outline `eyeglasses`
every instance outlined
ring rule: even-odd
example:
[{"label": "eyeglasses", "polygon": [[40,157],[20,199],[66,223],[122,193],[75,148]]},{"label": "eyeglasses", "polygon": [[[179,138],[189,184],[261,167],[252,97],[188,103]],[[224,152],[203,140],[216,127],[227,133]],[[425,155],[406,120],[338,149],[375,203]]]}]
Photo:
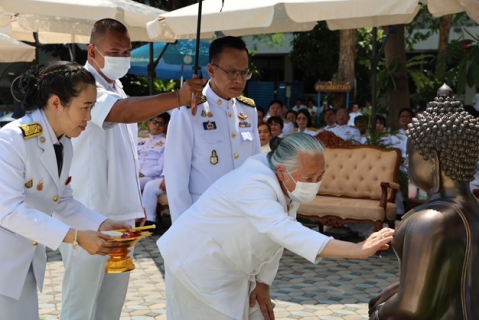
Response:
[{"label": "eyeglasses", "polygon": [[221,70],[226,73],[227,77],[227,79],[232,80],[238,79],[236,78],[239,76],[240,76],[242,80],[248,80],[250,79],[252,75],[252,71],[248,70],[250,69],[244,70],[226,70],[220,67],[216,64],[212,63],[212,65],[213,65]]},{"label": "eyeglasses", "polygon": [[151,122],[153,125],[160,126],[164,126],[165,124],[164,122],[160,122],[156,120],[151,120]]}]

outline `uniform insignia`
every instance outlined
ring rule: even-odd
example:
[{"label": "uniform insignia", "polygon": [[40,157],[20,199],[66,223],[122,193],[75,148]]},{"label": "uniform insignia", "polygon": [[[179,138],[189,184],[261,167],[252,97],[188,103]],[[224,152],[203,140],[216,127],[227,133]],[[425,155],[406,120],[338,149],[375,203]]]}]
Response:
[{"label": "uniform insignia", "polygon": [[39,139],[41,143],[45,143],[46,139],[44,137],[40,137]]},{"label": "uniform insignia", "polygon": [[65,185],[69,185],[72,179],[72,178],[73,177],[69,176],[66,181]]},{"label": "uniform insignia", "polygon": [[32,179],[30,180],[29,181],[25,183],[25,187],[27,188],[31,188],[33,185],[33,180]]},{"label": "uniform insignia", "polygon": [[247,128],[251,127],[251,122],[245,121],[240,121],[239,123],[239,127],[242,128]]},{"label": "uniform insignia", "polygon": [[211,118],[213,117],[213,114],[210,110],[207,114],[208,117]]},{"label": "uniform insignia", "polygon": [[237,99],[238,100],[243,103],[251,107],[256,107],[255,104],[254,100],[250,98],[248,98],[244,96],[241,96],[237,97]]},{"label": "uniform insignia", "polygon": [[140,145],[140,146],[145,144],[147,142],[145,141],[141,141],[137,144],[139,145]]},{"label": "uniform insignia", "polygon": [[158,141],[160,142],[156,142],[155,146],[163,146],[164,145],[163,141]]},{"label": "uniform insignia", "polygon": [[42,191],[43,189],[43,180],[40,180],[37,185],[36,188],[38,191]]},{"label": "uniform insignia", "polygon": [[206,96],[202,95],[198,104],[202,104],[206,102],[207,102],[207,100]]},{"label": "uniform insignia", "polygon": [[216,165],[218,162],[218,158],[217,153],[214,149],[212,152],[212,154],[210,158],[210,163],[214,165]]},{"label": "uniform insignia", "polygon": [[248,115],[244,114],[245,113],[241,112],[238,114],[238,118],[242,120],[246,120],[248,117]]},{"label": "uniform insignia", "polygon": [[218,127],[216,127],[216,123],[211,121],[206,121],[208,122],[203,122],[204,131],[205,130],[214,130]]},{"label": "uniform insignia", "polygon": [[34,122],[32,123],[23,125],[19,125],[19,127],[22,131],[24,138],[24,140],[30,139],[31,138],[36,137],[41,135],[43,130],[41,125],[38,123]]},{"label": "uniform insignia", "polygon": [[206,117],[207,115],[204,109],[201,113],[201,117]]}]

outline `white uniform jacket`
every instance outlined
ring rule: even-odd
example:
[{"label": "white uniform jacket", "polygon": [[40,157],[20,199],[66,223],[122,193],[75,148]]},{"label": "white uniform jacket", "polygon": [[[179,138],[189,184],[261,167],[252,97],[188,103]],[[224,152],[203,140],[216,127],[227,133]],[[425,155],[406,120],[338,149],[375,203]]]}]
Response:
[{"label": "white uniform jacket", "polygon": [[256,108],[245,104],[236,99],[225,100],[216,95],[208,83],[203,91],[203,95],[207,97],[207,102],[198,105],[197,115],[193,116],[190,109],[185,107],[173,111],[168,127],[164,174],[166,181],[170,211],[174,220],[191,206],[208,187],[225,174],[242,165],[249,156],[260,153],[261,149],[257,126],[257,113]]},{"label": "white uniform jacket", "polygon": [[[2,168],[0,176],[0,256],[3,261],[0,270],[0,294],[18,300],[31,264],[40,290],[42,288],[46,262],[45,245],[55,250],[61,244],[70,227],[82,230],[97,230],[105,218],[83,206],[80,202],[73,199],[70,183],[69,173],[73,152],[70,139],[63,137],[63,169],[59,178],[55,153],[51,136],[48,132],[50,126],[44,119],[40,110],[36,110],[31,114],[9,124],[0,130],[0,167]],[[25,139],[18,125],[33,123],[41,124],[42,135]],[[88,173],[88,168],[84,167],[84,174]]]},{"label": "white uniform jacket", "polygon": [[296,211],[299,204],[294,202],[288,213],[287,199],[283,193],[276,175],[271,169],[264,153],[249,158],[241,167],[225,175],[216,182],[183,214],[176,221],[157,243],[166,265],[180,282],[204,303],[234,319],[242,319],[245,304],[249,298],[249,281],[256,281],[270,285],[273,282],[284,247],[314,263],[319,261],[317,256],[331,238],[305,227],[296,221]]},{"label": "white uniform jacket", "polygon": [[142,141],[138,144],[138,152],[139,154],[138,159],[140,168],[140,172],[146,177],[151,177],[155,179],[160,177],[162,173],[164,165],[164,154],[166,142],[166,138],[162,133],[157,135],[151,135],[147,138]]},{"label": "white uniform jacket", "polygon": [[140,194],[137,147],[138,139],[138,131],[137,124],[110,123],[105,120],[116,101],[127,97],[121,86],[121,82],[117,80],[112,87],[89,63],[84,67],[92,73],[96,80],[97,90],[97,101],[91,113],[92,119],[85,130],[79,137],[72,140],[75,154],[72,165],[72,175],[76,177],[71,183],[74,190],[74,197],[88,207],[115,220],[126,220],[144,217]]},{"label": "white uniform jacket", "polygon": [[361,134],[359,130],[359,129],[345,125],[338,125],[329,131],[333,132],[336,136],[337,136],[345,140],[346,141],[350,141],[352,140],[359,143],[361,140]]}]

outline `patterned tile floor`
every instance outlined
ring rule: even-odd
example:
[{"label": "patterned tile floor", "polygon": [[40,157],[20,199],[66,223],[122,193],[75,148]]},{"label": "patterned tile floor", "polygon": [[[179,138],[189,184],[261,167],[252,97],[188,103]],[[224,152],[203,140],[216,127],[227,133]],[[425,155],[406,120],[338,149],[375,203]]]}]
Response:
[{"label": "patterned tile floor", "polygon": [[[381,257],[374,256],[364,260],[324,259],[316,266],[306,260],[290,252],[286,251],[281,261],[279,272],[271,289],[272,297],[276,302],[275,314],[276,320],[295,319],[309,320],[313,319],[334,320],[345,319],[349,320],[360,319],[367,319],[367,304],[370,299],[375,296],[386,286],[398,280],[398,264],[393,251],[385,251]],[[157,249],[156,242],[157,236],[141,240],[135,247],[135,261],[136,268],[131,275],[129,290],[122,313],[121,320],[128,320],[166,319],[164,272],[163,260]],[[63,267],[60,254],[51,250],[48,254],[48,263],[43,293],[39,294],[40,306],[40,315],[45,320],[58,319],[61,306],[61,283],[63,275]]]}]

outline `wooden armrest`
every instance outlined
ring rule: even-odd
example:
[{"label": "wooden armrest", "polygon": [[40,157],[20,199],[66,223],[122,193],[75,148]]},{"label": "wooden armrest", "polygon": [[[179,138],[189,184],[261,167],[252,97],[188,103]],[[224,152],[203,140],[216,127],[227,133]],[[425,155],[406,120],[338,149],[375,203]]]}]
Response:
[{"label": "wooden armrest", "polygon": [[394,182],[381,182],[381,187],[383,187],[383,183],[387,189],[388,187],[393,189],[398,190],[400,186],[399,185],[398,183]]},{"label": "wooden armrest", "polygon": [[[380,207],[383,207],[386,211],[388,192],[388,188],[394,189],[397,190],[399,189],[399,184],[394,182],[381,182],[380,184],[382,191],[381,197],[380,200]],[[394,192],[391,199],[394,201],[395,199],[395,194]]]}]

